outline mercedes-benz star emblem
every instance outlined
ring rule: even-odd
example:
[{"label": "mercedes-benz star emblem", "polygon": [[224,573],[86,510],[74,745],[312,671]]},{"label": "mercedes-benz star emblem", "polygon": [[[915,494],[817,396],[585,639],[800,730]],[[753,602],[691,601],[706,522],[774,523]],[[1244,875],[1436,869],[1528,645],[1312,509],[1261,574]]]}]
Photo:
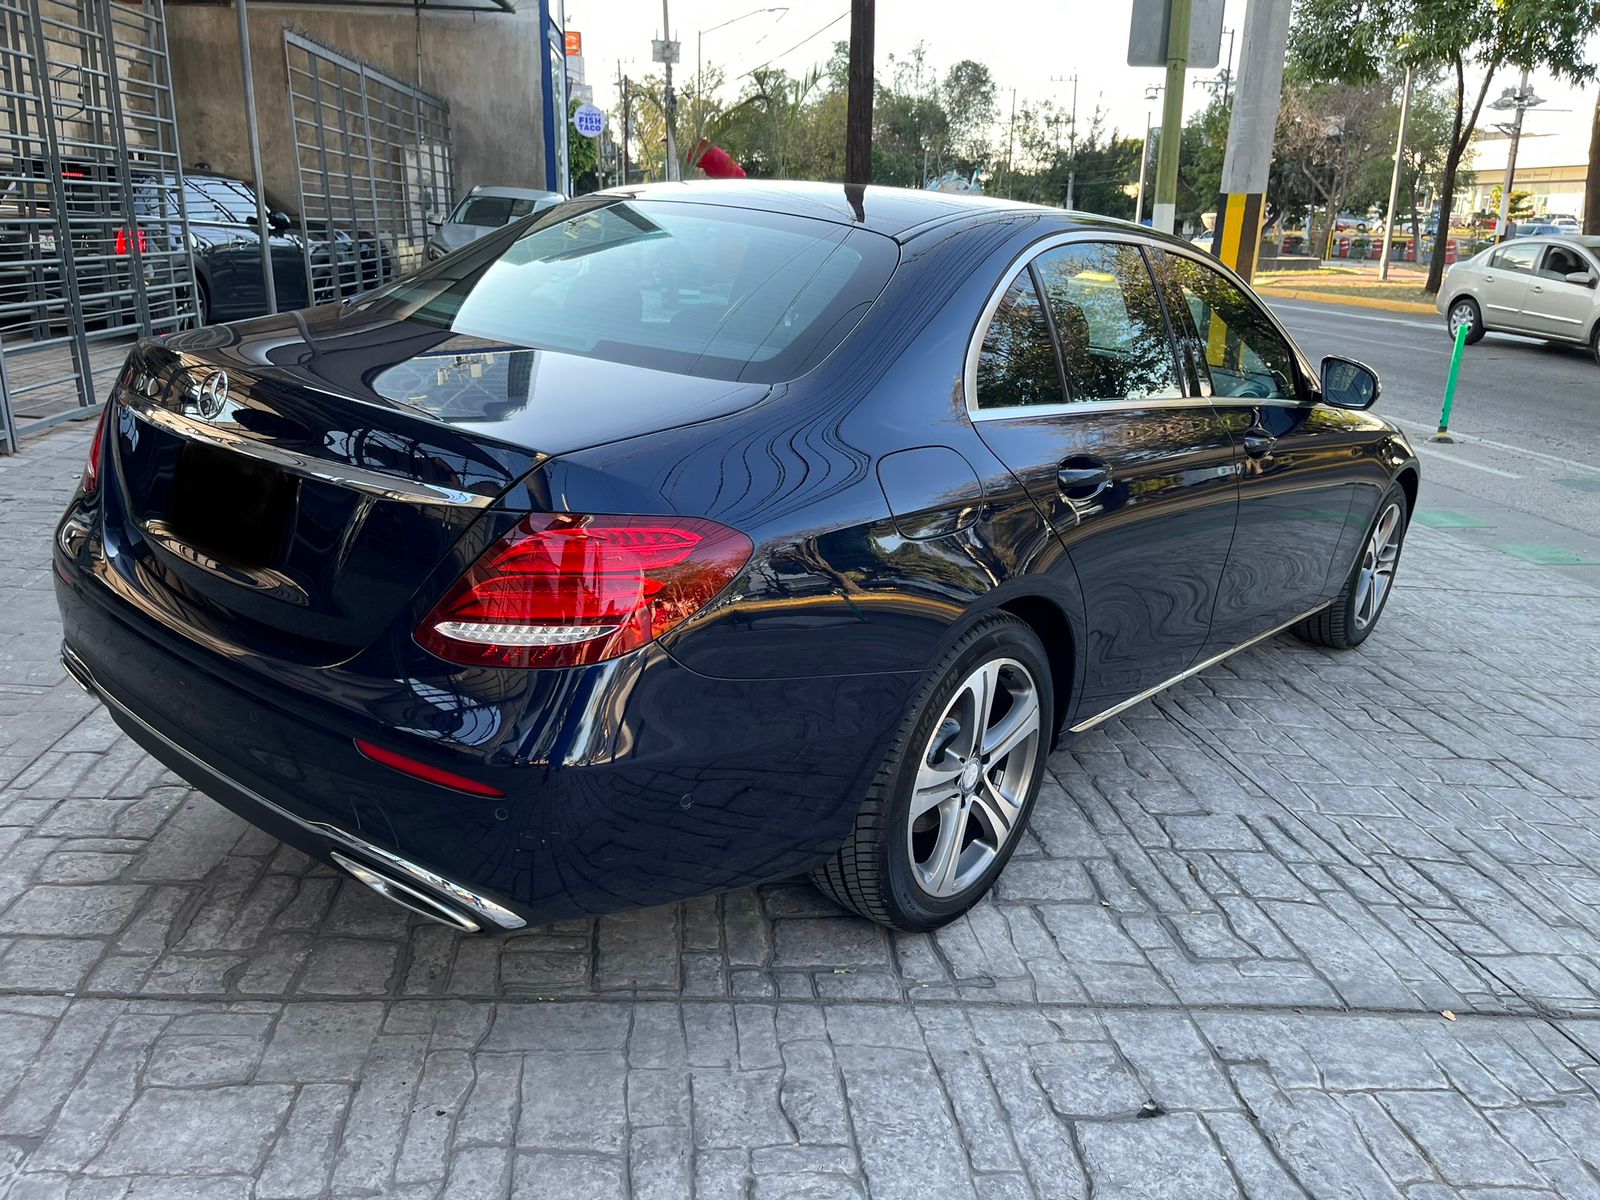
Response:
[{"label": "mercedes-benz star emblem", "polygon": [[220,415],[228,399],[229,391],[229,380],[225,370],[218,370],[213,372],[197,384],[194,391],[194,397],[199,413],[207,419],[213,419]]}]

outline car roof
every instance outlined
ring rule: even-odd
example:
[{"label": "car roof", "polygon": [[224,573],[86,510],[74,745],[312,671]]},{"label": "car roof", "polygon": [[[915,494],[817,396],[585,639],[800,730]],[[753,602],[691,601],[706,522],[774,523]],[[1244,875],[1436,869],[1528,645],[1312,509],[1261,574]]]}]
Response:
[{"label": "car roof", "polygon": [[742,208],[782,213],[862,227],[903,242],[929,229],[962,219],[1032,214],[1062,218],[1065,227],[1106,228],[1138,232],[1154,239],[1183,244],[1180,240],[1125,221],[1048,206],[966,193],[948,193],[906,188],[783,180],[697,180],[680,182],[646,184],[610,189],[597,195]]},{"label": "car roof", "polygon": [[566,199],[562,193],[554,191],[505,186],[476,186],[469,192],[467,196],[483,196],[509,198],[517,198],[538,200],[543,199]]}]

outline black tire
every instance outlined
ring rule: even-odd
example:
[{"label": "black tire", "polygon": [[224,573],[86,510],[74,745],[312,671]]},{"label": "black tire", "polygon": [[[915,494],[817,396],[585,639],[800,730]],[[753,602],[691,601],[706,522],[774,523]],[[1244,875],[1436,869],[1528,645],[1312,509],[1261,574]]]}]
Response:
[{"label": "black tire", "polygon": [[[927,931],[951,922],[978,901],[994,883],[1014,850],[1038,796],[1053,729],[1055,701],[1046,651],[1029,625],[1008,614],[998,613],[982,618],[943,657],[931,671],[911,705],[860,808],[852,832],[832,859],[810,875],[817,887],[840,904],[873,921],[904,931]],[[949,744],[934,742],[952,723],[947,710],[962,700],[966,682],[984,663],[1012,663],[1001,669],[1020,685],[1019,665],[1030,677],[1039,706],[1039,729],[1028,764],[1018,763],[1017,815],[988,865],[957,892],[935,895],[921,884],[912,841],[930,836],[913,830],[910,814],[912,794],[919,770],[935,753],[951,762]],[[960,842],[960,847],[976,846],[979,859],[987,852],[981,836]],[[982,830],[977,815],[960,818],[962,830]],[[958,786],[964,799],[970,786],[963,772]]]},{"label": "black tire", "polygon": [[201,328],[213,324],[211,313],[211,301],[207,285],[202,280],[196,280],[196,287],[198,324]]},{"label": "black tire", "polygon": [[1600,324],[1597,324],[1592,334],[1590,341],[1590,351],[1597,364],[1600,364]]},{"label": "black tire", "polygon": [[[1410,517],[1406,491],[1397,483],[1391,485],[1381,501],[1374,519],[1364,534],[1356,560],[1339,594],[1328,607],[1301,622],[1292,629],[1294,635],[1309,643],[1339,650],[1352,649],[1364,642],[1376,626],[1392,593]],[[1388,583],[1377,599],[1375,610],[1363,614],[1365,595],[1362,587],[1363,575],[1372,563],[1374,540],[1391,508],[1398,511],[1398,522],[1393,534],[1393,555],[1389,562]]]},{"label": "black tire", "polygon": [[1462,296],[1453,301],[1447,311],[1447,327],[1453,339],[1455,331],[1455,322],[1458,318],[1468,322],[1469,330],[1466,341],[1469,345],[1478,343],[1487,332],[1481,310],[1476,301],[1470,297]]}]

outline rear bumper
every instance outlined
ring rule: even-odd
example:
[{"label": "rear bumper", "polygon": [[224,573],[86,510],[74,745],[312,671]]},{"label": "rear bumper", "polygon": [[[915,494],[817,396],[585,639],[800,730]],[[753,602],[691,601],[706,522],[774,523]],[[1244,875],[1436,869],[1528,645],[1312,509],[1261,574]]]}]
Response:
[{"label": "rear bumper", "polygon": [[[468,694],[465,682],[449,693],[439,680],[384,679],[332,667],[266,670],[202,628],[184,638],[120,595],[92,540],[57,535],[55,580],[69,672],[104,701],[119,727],[167,767],[251,822],[325,863],[339,853],[402,878],[491,929],[657,904],[794,875],[823,863],[843,840],[918,676],[881,675],[799,680],[720,680],[696,674],[653,646],[608,664],[560,672],[496,672],[516,679],[473,681],[479,699],[446,730],[429,728],[424,718]],[[360,755],[358,737],[499,787],[504,799],[485,799],[409,778]]]},{"label": "rear bumper", "polygon": [[286,842],[325,860],[342,851],[352,851],[387,872],[398,875],[456,913],[464,913],[475,926],[488,925],[511,931],[528,923],[504,905],[326,821],[310,820],[287,810],[228,777],[161,732],[115,696],[106,691],[75,652],[63,644],[61,655],[65,670],[86,692],[104,704],[119,727],[156,759],[248,821]]}]

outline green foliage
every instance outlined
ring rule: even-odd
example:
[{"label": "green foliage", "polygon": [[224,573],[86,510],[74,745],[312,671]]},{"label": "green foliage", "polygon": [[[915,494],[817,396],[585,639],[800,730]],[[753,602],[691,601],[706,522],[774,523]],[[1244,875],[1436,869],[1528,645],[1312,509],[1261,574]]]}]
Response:
[{"label": "green foliage", "polygon": [[[1588,46],[1600,19],[1600,0],[1358,0],[1298,0],[1291,34],[1289,78],[1365,85],[1408,65],[1428,77],[1442,72],[1453,86],[1450,135],[1439,182],[1442,226],[1448,227],[1460,170],[1495,75],[1504,67],[1547,70],[1566,81],[1581,82],[1595,77],[1597,67],[1588,59]],[[1436,241],[1427,287],[1436,293],[1442,280],[1447,239]]]},{"label": "green foliage", "polygon": [[586,184],[581,191],[593,190],[599,155],[599,139],[582,136],[571,125],[571,120],[582,102],[573,99],[568,105],[568,172],[575,195],[580,191],[579,182],[584,180]]}]

